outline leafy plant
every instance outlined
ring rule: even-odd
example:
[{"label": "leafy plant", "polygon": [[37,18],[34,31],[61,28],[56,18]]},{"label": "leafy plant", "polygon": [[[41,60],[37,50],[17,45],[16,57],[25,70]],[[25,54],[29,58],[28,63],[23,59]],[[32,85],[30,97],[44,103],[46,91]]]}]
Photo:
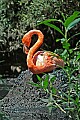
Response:
[{"label": "leafy plant", "polygon": [[[62,12],[62,14],[63,20],[59,19],[60,20],[56,19],[49,19],[41,22],[37,25],[44,24],[50,27],[51,28],[55,29],[57,31],[61,34],[62,38],[58,38],[57,37],[56,42],[61,41],[64,51],[61,55],[65,61],[66,63],[69,59],[70,55],[68,54],[71,54],[73,51],[73,49],[70,49],[70,45],[69,41],[76,36],[80,34],[80,32],[78,33],[75,32],[75,34],[69,37],[69,35],[68,35],[70,30],[74,27],[76,26],[76,23],[77,25],[80,21],[80,12],[79,11],[75,11],[71,16],[66,18]],[[56,22],[61,23],[62,27],[63,25],[63,30],[62,30],[57,26],[53,23]]]},{"label": "leafy plant", "polygon": [[42,101],[47,104],[48,110],[49,108],[49,113],[51,114],[53,108],[59,108],[63,113],[68,114],[68,116],[74,120],[76,119],[79,120],[80,116],[80,84],[79,80],[80,78],[79,74],[76,76],[73,75],[73,73],[77,70],[75,69],[72,70],[70,67],[65,66],[67,67],[63,68],[62,68],[65,72],[67,76],[67,80],[69,81],[65,81],[67,82],[63,85],[64,88],[66,83],[67,84],[67,88],[65,92],[60,89],[58,89],[52,84],[56,84],[54,83],[56,80],[56,78],[53,74],[52,78],[50,74],[45,74],[44,78],[43,76],[42,78],[37,75],[38,81],[38,83],[29,82],[29,84],[33,85],[34,86],[38,88],[36,89],[41,89],[46,93],[46,97],[45,98],[41,98],[41,102]]},{"label": "leafy plant", "polygon": [[[48,75],[45,76],[47,77],[43,80],[39,78],[39,76],[38,75],[38,79],[40,83],[41,84],[32,84],[40,88],[44,89],[49,95],[48,99],[44,100],[44,103],[46,100],[47,104],[48,102],[47,107],[48,105],[50,112],[55,103],[56,108],[57,107],[65,113],[68,113],[70,118],[71,116],[73,120],[77,119],[78,120],[80,119],[80,83],[79,81],[80,77],[79,72],[80,68],[79,61],[80,57],[79,48],[79,40],[77,43],[75,48],[70,48],[70,44],[69,41],[76,36],[80,34],[80,32],[75,34],[71,36],[68,35],[71,30],[80,22],[80,12],[76,11],[71,15],[71,16],[66,18],[62,13],[63,20],[52,19],[46,20],[40,23],[39,25],[42,24],[44,24],[52,28],[53,28],[61,34],[62,38],[55,40],[58,41],[56,42],[61,41],[63,48],[61,56],[64,60],[66,64],[64,68],[62,68],[65,72],[67,75],[68,80],[67,85],[67,91],[65,92],[59,90],[58,92],[60,93],[58,97],[56,94],[56,90],[53,86],[53,83],[55,79],[52,78],[50,80]],[[58,27],[55,24],[54,26],[54,22],[60,22],[63,27],[63,30]],[[60,106],[64,106],[64,110],[62,107]],[[57,97],[57,100],[54,98]],[[59,104],[58,102],[59,100]]]},{"label": "leafy plant", "polygon": [[48,98],[43,99],[42,97],[41,100],[42,101],[46,103],[47,103],[47,107],[49,108],[49,112],[51,115],[52,108],[55,107],[56,109],[56,107],[60,108],[65,114],[65,112],[61,107],[56,101],[54,97],[52,96],[58,97],[60,97],[56,95],[57,91],[57,90],[54,86],[53,88],[53,83],[56,79],[56,77],[54,76],[50,77],[50,75],[46,74],[45,73],[45,77],[41,78],[41,76],[40,78],[38,74],[37,77],[37,78],[39,82],[37,83],[29,82],[29,84],[30,84],[37,87],[38,88],[39,88],[43,89],[46,94],[46,95]]}]

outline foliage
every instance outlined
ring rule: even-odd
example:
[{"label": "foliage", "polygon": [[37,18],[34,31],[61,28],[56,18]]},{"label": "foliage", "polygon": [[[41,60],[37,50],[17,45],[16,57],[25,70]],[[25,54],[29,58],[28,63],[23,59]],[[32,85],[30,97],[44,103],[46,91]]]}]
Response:
[{"label": "foliage", "polygon": [[[79,74],[77,75],[73,75],[76,74],[76,70],[80,70],[78,69],[78,65],[77,67],[73,69],[68,66],[64,66],[66,67],[64,68],[63,69],[67,75],[67,77],[68,81],[65,83],[64,84],[64,88],[67,83],[67,90],[65,92],[61,90],[54,87],[53,84],[56,79],[55,76],[52,76],[52,78],[49,74],[45,74],[45,78],[40,78],[37,74],[38,81],[40,82],[36,83],[31,82],[28,84],[30,84],[37,87],[37,89],[41,89],[40,88],[44,90],[45,93],[46,91],[47,98],[41,98],[42,101],[48,104],[47,105],[47,106],[49,110],[50,115],[53,107],[57,108],[55,107],[59,108],[63,113],[69,114],[67,115],[74,120],[76,119],[79,120],[80,116],[79,117],[80,113],[80,84],[79,80],[80,78]],[[79,61],[76,62],[79,64]]]},{"label": "foliage", "polygon": [[26,25],[30,25],[31,27],[35,27],[37,22],[40,21],[44,20],[45,19],[49,16],[49,17],[53,15],[51,14],[55,14],[51,12],[55,9],[54,8],[51,4],[55,3],[54,2],[54,0],[49,0],[51,1],[45,0],[47,1],[43,0],[33,0],[30,2],[27,1],[26,5],[25,3],[24,5],[25,1],[25,0],[24,1],[22,0],[20,2],[21,5],[23,5],[22,9],[24,10],[20,11],[23,13],[21,13],[22,17],[21,15],[22,19],[21,17],[23,23],[25,20],[26,24]]},{"label": "foliage", "polygon": [[[68,2],[66,4],[66,1],[60,0],[45,0],[47,1],[43,0],[35,0],[27,1],[26,3],[26,0],[22,0],[20,1],[19,2],[21,6],[22,4],[22,11],[19,13],[23,16],[20,17],[22,17],[22,21],[28,25],[34,28],[36,25],[36,23],[43,21],[42,20],[54,17],[55,18],[60,16],[60,11],[65,13],[67,16],[72,13],[71,8],[72,8],[74,12],[75,8],[73,6],[74,2],[73,4],[74,1]],[[79,2],[75,2],[77,3],[74,5],[79,6]],[[80,7],[76,7],[76,11],[78,8]]]},{"label": "foliage", "polygon": [[19,19],[18,12],[20,7],[18,3],[18,1],[10,0],[11,1],[7,0],[1,0],[0,3],[0,14],[1,12],[0,26],[1,30],[0,35],[0,47],[1,51],[11,52],[12,51],[19,48],[20,46],[20,44],[21,34],[19,30],[18,19]]},{"label": "foliage", "polygon": [[0,112],[0,120],[10,120],[8,118],[4,113]]},{"label": "foliage", "polygon": [[[44,24],[54,29],[59,32],[62,36],[62,38],[58,38],[57,37],[56,42],[61,41],[64,51],[62,54],[62,57],[65,57],[63,58],[66,62],[67,61],[70,55],[71,54],[73,54],[71,53],[75,50],[71,49],[70,48],[70,42],[69,44],[70,39],[71,39],[80,34],[80,32],[78,33],[75,32],[75,34],[71,36],[68,36],[68,32],[69,34],[70,30],[72,30],[72,28],[76,26],[76,23],[77,25],[80,21],[80,12],[76,11],[71,15],[71,16],[66,18],[62,12],[62,14],[63,20],[59,19],[60,20],[56,19],[49,19],[39,23],[39,25],[42,24]],[[62,30],[58,27],[55,25],[54,26],[54,22],[60,22],[62,24],[63,28]],[[66,55],[68,55],[69,53],[69,56]]]},{"label": "foliage", "polygon": [[[55,77],[54,75],[51,79],[50,76],[46,74],[46,75],[45,79],[41,78],[38,75],[37,77],[39,81],[39,83],[30,83],[37,87],[42,89],[47,92],[48,96],[48,99],[41,99],[45,102],[46,102],[49,109],[50,113],[53,107],[57,107],[62,111],[65,113],[68,113],[69,117],[70,117],[74,120],[76,119],[79,120],[80,118],[80,81],[80,77],[79,73],[80,67],[79,63],[80,65],[79,59],[80,61],[79,44],[79,40],[78,43],[77,42],[76,47],[74,49],[70,48],[70,45],[69,40],[75,36],[79,35],[80,33],[75,33],[74,35],[70,36],[68,36],[68,32],[70,32],[74,26],[75,27],[80,21],[80,12],[76,11],[69,17],[65,18],[65,17],[62,13],[63,19],[63,21],[59,19],[52,19],[46,20],[40,23],[40,24],[44,24],[49,26],[49,27],[53,28],[57,31],[62,35],[62,38],[55,40],[57,41],[61,41],[63,49],[62,52],[61,56],[64,60],[66,65],[64,66],[66,67],[62,68],[65,72],[67,74],[67,78],[68,80],[66,84],[67,84],[67,90],[65,92],[60,90],[56,90],[53,85],[54,80],[55,82]],[[63,30],[62,30],[54,24],[55,21],[60,22],[61,22],[64,27]]]},{"label": "foliage", "polygon": [[[65,13],[66,16],[70,15],[74,10],[79,10],[80,8],[80,3],[78,1],[72,0],[69,2],[68,0],[67,2],[62,0],[30,0],[1,0],[0,3],[0,16],[1,14],[0,23],[0,30],[1,28],[0,36],[0,49],[3,51],[10,51],[10,52],[14,50],[19,48],[21,43],[21,38],[22,40],[23,33],[25,33],[28,29],[35,28],[37,23],[43,20],[50,18],[61,18],[60,11]],[[42,28],[43,30],[43,27]]]}]

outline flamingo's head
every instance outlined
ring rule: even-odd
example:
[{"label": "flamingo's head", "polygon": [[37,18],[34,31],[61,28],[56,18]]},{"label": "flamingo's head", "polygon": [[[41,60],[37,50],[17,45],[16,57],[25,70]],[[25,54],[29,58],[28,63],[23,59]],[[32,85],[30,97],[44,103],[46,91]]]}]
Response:
[{"label": "flamingo's head", "polygon": [[27,47],[29,48],[31,42],[31,38],[30,34],[26,33],[23,37],[22,39],[22,43]]},{"label": "flamingo's head", "polygon": [[28,54],[29,50],[29,48],[31,41],[31,37],[29,33],[27,33],[23,36],[22,40],[23,46],[23,52],[26,54]]}]

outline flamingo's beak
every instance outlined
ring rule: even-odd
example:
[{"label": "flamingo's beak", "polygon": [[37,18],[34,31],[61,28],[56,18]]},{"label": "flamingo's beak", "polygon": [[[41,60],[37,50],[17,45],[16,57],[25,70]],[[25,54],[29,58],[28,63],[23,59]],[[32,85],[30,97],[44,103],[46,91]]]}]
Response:
[{"label": "flamingo's beak", "polygon": [[23,47],[23,51],[26,55],[27,53],[28,55],[29,49],[24,43]]}]

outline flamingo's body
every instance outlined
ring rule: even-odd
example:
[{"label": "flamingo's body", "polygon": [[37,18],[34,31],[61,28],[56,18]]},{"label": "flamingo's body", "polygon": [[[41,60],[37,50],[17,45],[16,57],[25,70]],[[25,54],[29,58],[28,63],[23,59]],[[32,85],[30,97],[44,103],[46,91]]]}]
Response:
[{"label": "flamingo's body", "polygon": [[[22,42],[24,45],[24,49],[26,54],[28,54],[27,57],[27,65],[30,70],[35,74],[39,74],[45,72],[49,72],[60,66],[64,67],[62,66],[64,66],[64,62],[57,54],[50,52],[44,51],[40,51],[36,52],[38,48],[42,45],[44,37],[44,36],[40,30],[32,30],[30,31],[23,36]],[[27,49],[27,47],[29,48],[31,41],[31,39],[34,34],[37,34],[38,35],[38,39],[36,43],[30,48],[30,50]]]}]

